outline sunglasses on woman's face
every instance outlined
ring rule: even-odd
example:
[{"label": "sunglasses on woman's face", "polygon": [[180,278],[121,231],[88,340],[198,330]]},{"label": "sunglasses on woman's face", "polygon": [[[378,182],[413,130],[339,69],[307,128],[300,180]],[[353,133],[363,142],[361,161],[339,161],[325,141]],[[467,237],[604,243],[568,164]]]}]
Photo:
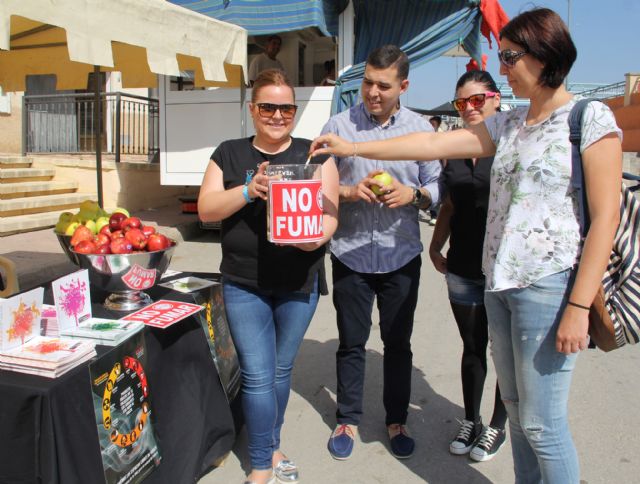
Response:
[{"label": "sunglasses on woman's face", "polygon": [[528,53],[524,51],[515,51],[507,49],[506,50],[498,51],[498,56],[499,60],[505,67],[509,68],[513,67],[518,60],[522,57]]},{"label": "sunglasses on woman's face", "polygon": [[498,94],[495,92],[486,92],[484,93],[475,94],[466,98],[457,98],[452,101],[452,103],[455,109],[460,112],[465,111],[467,103],[474,109],[479,109],[483,107],[485,103],[487,97],[494,97]]},{"label": "sunglasses on woman's face", "polygon": [[273,117],[278,110],[280,111],[282,118],[287,119],[291,119],[295,116],[297,109],[297,105],[293,104],[283,104],[261,103],[257,103],[258,111],[260,116],[264,117],[269,118]]}]

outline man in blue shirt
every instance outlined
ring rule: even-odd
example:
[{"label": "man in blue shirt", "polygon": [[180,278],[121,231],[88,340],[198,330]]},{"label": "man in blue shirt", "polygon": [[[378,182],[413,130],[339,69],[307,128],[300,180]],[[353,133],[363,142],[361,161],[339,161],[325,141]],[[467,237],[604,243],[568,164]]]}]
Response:
[{"label": "man in blue shirt", "polygon": [[[406,54],[392,44],[375,49],[368,57],[361,89],[362,103],[332,117],[323,128],[323,135],[330,132],[354,141],[354,156],[336,159],[340,177],[340,201],[339,224],[330,246],[333,274],[333,301],[336,309],[340,343],[337,353],[337,425],[328,442],[328,449],[334,458],[342,460],[350,457],[362,414],[366,351],[365,347],[370,333],[374,301],[377,297],[381,335],[384,345],[384,381],[383,400],[392,454],[399,458],[409,458],[415,447],[406,426],[411,387],[412,355],[410,344],[420,276],[422,244],[420,240],[418,211],[439,202],[438,178],[440,173],[439,161],[421,162],[415,161],[389,162],[359,158],[357,154],[357,142],[391,138],[417,131],[433,131],[431,125],[423,118],[400,105],[399,98],[408,88],[409,63]],[[388,172],[394,180],[386,186],[373,178],[383,171]]]}]

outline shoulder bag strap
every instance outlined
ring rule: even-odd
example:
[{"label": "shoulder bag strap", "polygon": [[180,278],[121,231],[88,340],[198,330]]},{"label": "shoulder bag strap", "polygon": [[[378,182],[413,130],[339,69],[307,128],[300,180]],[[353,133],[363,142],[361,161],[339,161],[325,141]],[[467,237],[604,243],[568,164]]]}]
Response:
[{"label": "shoulder bag strap", "polygon": [[585,238],[590,226],[587,195],[586,190],[580,150],[582,123],[583,114],[587,105],[596,99],[581,99],[576,102],[571,111],[568,118],[570,133],[569,139],[572,145],[572,164],[571,185],[576,194],[578,202],[578,212],[580,228],[582,238]]}]

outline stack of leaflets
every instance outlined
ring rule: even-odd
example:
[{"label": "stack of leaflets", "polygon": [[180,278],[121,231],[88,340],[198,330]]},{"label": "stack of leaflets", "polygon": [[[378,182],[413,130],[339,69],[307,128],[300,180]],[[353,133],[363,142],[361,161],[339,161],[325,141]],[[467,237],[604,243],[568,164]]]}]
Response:
[{"label": "stack of leaflets", "polygon": [[53,378],[57,377],[95,356],[96,352],[94,343],[89,341],[78,341],[67,339],[52,338],[40,336],[36,336],[23,344],[8,350],[0,352],[0,369],[32,374]]},{"label": "stack of leaflets", "polygon": [[60,330],[60,335],[64,337],[79,340],[90,340],[102,345],[115,346],[144,328],[144,324],[137,322],[96,318],[92,318],[81,323],[77,326]]}]

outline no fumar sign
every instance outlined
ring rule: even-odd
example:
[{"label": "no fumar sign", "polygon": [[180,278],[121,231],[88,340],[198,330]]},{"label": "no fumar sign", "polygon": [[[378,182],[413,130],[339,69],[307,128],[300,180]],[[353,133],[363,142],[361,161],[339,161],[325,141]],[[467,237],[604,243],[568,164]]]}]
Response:
[{"label": "no fumar sign", "polygon": [[276,243],[290,243],[313,242],[320,240],[323,236],[322,217],[323,213],[322,202],[322,180],[273,180],[269,182],[268,221],[268,236],[270,241]]}]

